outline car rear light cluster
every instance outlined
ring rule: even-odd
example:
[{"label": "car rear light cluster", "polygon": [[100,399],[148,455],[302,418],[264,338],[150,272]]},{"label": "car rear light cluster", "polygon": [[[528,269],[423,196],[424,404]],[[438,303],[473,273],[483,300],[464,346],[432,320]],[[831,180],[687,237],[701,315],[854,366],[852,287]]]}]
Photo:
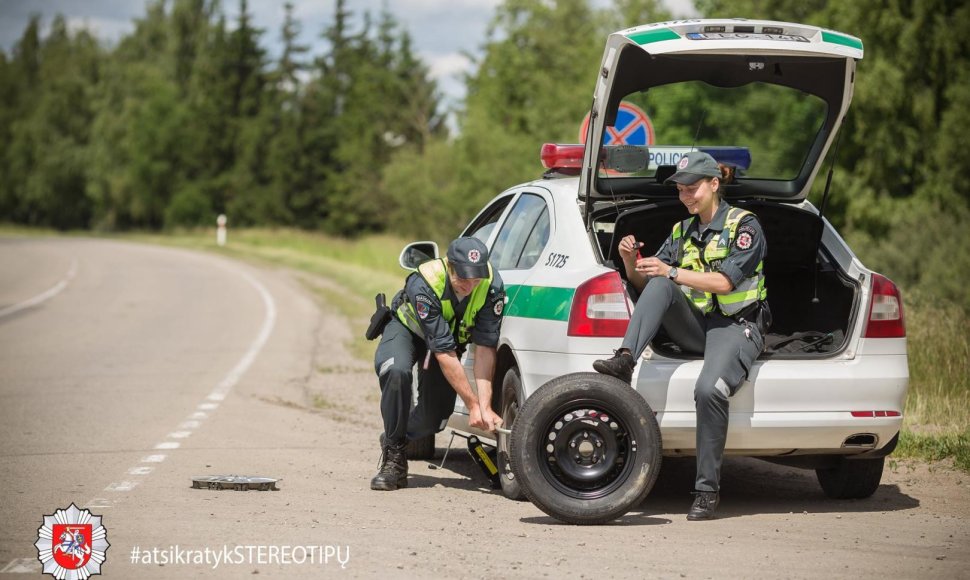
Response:
[{"label": "car rear light cluster", "polygon": [[879,274],[874,273],[871,277],[872,291],[866,328],[864,334],[864,338],[900,338],[905,337],[905,327],[901,295],[897,286],[887,278]]},{"label": "car rear light cluster", "polygon": [[570,310],[567,332],[568,336],[591,337],[623,337],[630,322],[630,311],[625,290],[618,272],[608,272],[584,282],[576,290]]},{"label": "car rear light cluster", "polygon": [[898,417],[902,414],[898,411],[889,411],[881,410],[879,411],[851,411],[852,417],[861,418],[893,417]]}]

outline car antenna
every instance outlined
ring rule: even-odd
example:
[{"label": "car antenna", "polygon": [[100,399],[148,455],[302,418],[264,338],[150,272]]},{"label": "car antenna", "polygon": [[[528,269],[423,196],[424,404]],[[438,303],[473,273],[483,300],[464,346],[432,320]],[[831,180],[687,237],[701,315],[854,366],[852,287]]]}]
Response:
[{"label": "car antenna", "polygon": [[832,160],[827,174],[826,181],[819,208],[819,216],[820,224],[815,253],[815,267],[813,273],[813,293],[812,304],[819,304],[820,301],[817,295],[818,273],[820,266],[818,255],[821,249],[822,237],[824,230],[824,224],[823,217],[826,207],[829,195],[842,134],[842,126],[844,123],[844,117],[838,131],[832,155]]},{"label": "car antenna", "polygon": [[693,141],[690,148],[689,153],[694,151],[695,146],[698,140],[701,129],[706,116],[706,108],[702,110],[702,114],[699,120]]}]

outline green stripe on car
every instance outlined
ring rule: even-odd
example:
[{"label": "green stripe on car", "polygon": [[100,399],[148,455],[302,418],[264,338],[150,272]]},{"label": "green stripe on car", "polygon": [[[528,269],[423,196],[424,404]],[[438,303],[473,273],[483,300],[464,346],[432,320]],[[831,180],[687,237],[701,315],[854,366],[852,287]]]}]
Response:
[{"label": "green stripe on car", "polygon": [[543,286],[517,285],[507,285],[505,289],[510,299],[505,308],[505,315],[525,318],[542,319],[567,322],[575,289]]},{"label": "green stripe on car", "polygon": [[860,40],[844,35],[833,32],[822,30],[822,40],[829,43],[842,45],[861,50],[863,50],[863,44]]},{"label": "green stripe on car", "polygon": [[642,45],[661,41],[676,40],[680,39],[680,35],[668,28],[661,28],[663,29],[648,30],[627,35],[628,38],[639,45]]}]

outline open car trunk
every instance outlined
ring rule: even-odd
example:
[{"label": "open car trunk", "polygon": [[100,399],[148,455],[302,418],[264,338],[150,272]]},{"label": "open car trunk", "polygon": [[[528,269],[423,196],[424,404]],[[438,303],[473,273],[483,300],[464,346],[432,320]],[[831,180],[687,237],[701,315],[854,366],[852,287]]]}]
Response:
[{"label": "open car trunk", "polygon": [[[733,200],[732,205],[745,208],[757,215],[763,227],[768,247],[765,263],[766,286],[773,322],[766,339],[766,349],[761,358],[794,358],[834,356],[845,348],[858,303],[858,285],[840,270],[824,248],[818,248],[818,241],[823,223],[817,214],[790,205],[768,202]],[[624,235],[632,234],[645,244],[644,255],[656,251],[670,233],[673,224],[690,216],[681,203],[664,201],[656,203],[646,202],[618,209],[620,214],[594,215],[596,238],[605,263],[616,265],[624,279],[625,275],[615,246]],[[682,352],[661,330],[650,346],[661,355],[693,357],[697,355]],[[607,227],[614,219],[613,228]]]}]

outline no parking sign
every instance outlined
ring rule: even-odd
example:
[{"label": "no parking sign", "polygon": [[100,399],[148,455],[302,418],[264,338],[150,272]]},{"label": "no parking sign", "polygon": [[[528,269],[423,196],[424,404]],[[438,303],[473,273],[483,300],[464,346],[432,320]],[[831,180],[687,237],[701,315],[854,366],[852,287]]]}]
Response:
[{"label": "no parking sign", "polygon": [[[654,145],[654,132],[651,121],[645,112],[635,105],[624,101],[620,104],[616,118],[615,125],[606,127],[603,139],[603,145]],[[585,143],[589,125],[589,114],[588,112],[580,127],[579,138],[581,143]]]}]

